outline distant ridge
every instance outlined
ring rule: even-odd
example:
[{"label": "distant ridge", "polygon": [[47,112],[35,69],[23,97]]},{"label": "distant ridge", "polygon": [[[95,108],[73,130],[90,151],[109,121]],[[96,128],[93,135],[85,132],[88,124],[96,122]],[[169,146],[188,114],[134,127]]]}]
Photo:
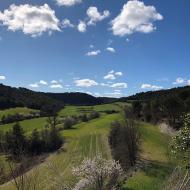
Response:
[{"label": "distant ridge", "polygon": [[125,101],[136,100],[140,100],[144,101],[152,99],[165,97],[170,96],[170,97],[173,96],[178,96],[182,99],[186,99],[190,98],[190,86],[185,86],[183,87],[171,88],[171,89],[155,91],[151,91],[138,93],[134,95],[126,97],[119,98],[118,101],[125,102]]},{"label": "distant ridge", "polygon": [[8,86],[1,84],[0,85],[0,109],[3,109],[15,107],[25,107],[37,109],[41,109],[44,106],[55,104],[62,105],[95,105],[100,104],[109,103],[115,100],[114,98],[99,97],[95,97],[91,95],[84,93],[75,92],[67,93],[53,93],[37,92],[24,88],[17,88]]}]

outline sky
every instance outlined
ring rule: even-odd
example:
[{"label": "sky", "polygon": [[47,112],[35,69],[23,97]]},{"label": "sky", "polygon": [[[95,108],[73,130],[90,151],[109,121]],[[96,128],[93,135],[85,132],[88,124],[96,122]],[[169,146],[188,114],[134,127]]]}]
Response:
[{"label": "sky", "polygon": [[165,89],[180,86],[190,85],[190,1],[188,0],[128,0],[26,0],[8,0],[0,2],[0,83],[7,85],[18,87],[25,87],[35,91],[54,92],[83,92],[91,94],[95,96],[107,96],[116,97],[127,96],[138,92],[145,91]]}]

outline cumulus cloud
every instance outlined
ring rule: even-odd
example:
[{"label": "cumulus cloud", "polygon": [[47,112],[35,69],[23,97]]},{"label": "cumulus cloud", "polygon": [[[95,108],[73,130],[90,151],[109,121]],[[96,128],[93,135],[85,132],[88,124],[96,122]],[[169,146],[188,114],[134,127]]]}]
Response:
[{"label": "cumulus cloud", "polygon": [[190,78],[187,82],[187,86],[188,84],[190,87]]},{"label": "cumulus cloud", "polygon": [[82,79],[78,80],[75,80],[74,82],[76,86],[81,87],[87,87],[96,86],[99,84],[95,81],[90,79]]},{"label": "cumulus cloud", "polygon": [[3,75],[0,75],[0,80],[5,80],[7,78]]},{"label": "cumulus cloud", "polygon": [[99,50],[95,50],[93,51],[87,52],[86,55],[89,56],[96,56],[102,52]]},{"label": "cumulus cloud", "polygon": [[21,5],[17,5],[13,4],[7,9],[3,11],[5,12],[0,12],[0,22],[3,25],[8,27],[8,30],[15,31],[21,31],[25,34],[29,35],[33,37],[40,36],[42,33],[47,32],[51,33],[53,31],[61,31],[59,27],[59,21],[57,17],[55,15],[55,11],[50,8],[48,4],[45,4],[41,6],[35,6],[27,4]]},{"label": "cumulus cloud", "polygon": [[115,72],[115,75],[120,76],[124,75],[123,74],[122,72]]},{"label": "cumulus cloud", "polygon": [[45,82],[47,81],[41,80],[40,79],[39,84],[43,85],[47,85],[49,83]]},{"label": "cumulus cloud", "polygon": [[61,27],[64,28],[74,28],[75,27],[74,24],[72,24],[70,20],[66,18],[67,19],[63,19],[61,23]]},{"label": "cumulus cloud", "polygon": [[164,88],[162,86],[158,86],[149,84],[142,84],[141,87],[143,89],[147,89],[158,90]]},{"label": "cumulus cloud", "polygon": [[83,21],[79,21],[79,23],[77,27],[78,31],[82,33],[86,32],[86,23]]},{"label": "cumulus cloud", "polygon": [[153,6],[146,6],[143,1],[135,0],[131,0],[124,4],[120,14],[114,19],[111,22],[111,29],[114,35],[123,36],[131,34],[135,32],[150,33],[157,29],[154,25],[154,21],[161,20],[163,19],[163,16],[159,13],[157,11],[155,7]]},{"label": "cumulus cloud", "polygon": [[33,88],[39,88],[39,84],[38,83],[35,83],[28,85]]},{"label": "cumulus cloud", "polygon": [[182,84],[185,83],[185,79],[184,79],[180,77],[178,77],[175,82],[173,82],[174,85],[178,84]]},{"label": "cumulus cloud", "polygon": [[115,80],[117,76],[121,76],[124,74],[121,72],[115,72],[114,70],[110,70],[112,71],[108,72],[108,74],[104,76],[104,79],[109,80]]},{"label": "cumulus cloud", "polygon": [[115,53],[116,52],[114,48],[112,47],[107,47],[106,50],[112,53]]},{"label": "cumulus cloud", "polygon": [[64,6],[69,7],[82,2],[82,0],[56,0],[57,4],[60,6]]},{"label": "cumulus cloud", "polygon": [[53,80],[52,79],[51,84],[57,84],[58,82],[59,81]]},{"label": "cumulus cloud", "polygon": [[127,88],[128,84],[127,86],[127,83],[115,83],[110,86],[113,88]]},{"label": "cumulus cloud", "polygon": [[115,80],[116,78],[114,74],[110,73],[109,73],[103,77],[105,78],[103,79],[108,80]]},{"label": "cumulus cloud", "polygon": [[55,89],[62,89],[64,87],[60,84],[53,84],[49,86],[50,88]]},{"label": "cumulus cloud", "polygon": [[110,13],[108,10],[104,10],[103,13],[99,12],[97,8],[98,7],[90,7],[88,8],[86,13],[89,18],[89,20],[87,24],[90,25],[95,25],[97,21],[98,22],[101,21],[106,18],[109,17]]}]

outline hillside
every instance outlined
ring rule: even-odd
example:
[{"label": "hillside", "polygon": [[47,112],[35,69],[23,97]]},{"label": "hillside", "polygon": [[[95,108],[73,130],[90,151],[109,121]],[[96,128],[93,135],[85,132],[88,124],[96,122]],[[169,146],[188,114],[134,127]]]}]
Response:
[{"label": "hillside", "polygon": [[140,100],[144,101],[154,99],[160,99],[173,96],[177,96],[181,98],[183,100],[190,99],[190,86],[185,86],[183,87],[173,88],[165,90],[153,91],[144,92],[138,93],[134,95],[126,97],[123,97],[118,100],[118,101],[122,101],[136,100]]},{"label": "hillside", "polygon": [[59,106],[66,105],[94,105],[112,102],[114,100],[110,98],[97,98],[88,94],[75,92],[71,93],[51,93],[37,92],[24,88],[17,88],[8,86],[1,84],[0,85],[0,109],[12,108],[17,107],[26,107],[34,109],[40,109],[44,106],[46,106],[54,104],[58,104]]}]

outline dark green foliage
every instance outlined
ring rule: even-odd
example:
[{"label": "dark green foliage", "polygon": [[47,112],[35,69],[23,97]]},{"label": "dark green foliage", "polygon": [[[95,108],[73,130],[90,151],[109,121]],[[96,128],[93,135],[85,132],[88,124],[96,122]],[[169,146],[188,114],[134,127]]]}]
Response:
[{"label": "dark green foliage", "polygon": [[104,101],[100,99],[95,97],[88,94],[76,92],[77,93],[72,92],[74,93],[48,93],[46,94],[47,96],[62,102],[64,102],[64,104],[69,105],[95,105],[104,103]]},{"label": "dark green foliage", "polygon": [[33,112],[35,113],[25,114],[25,115],[17,113],[18,114],[10,115],[10,114],[6,116],[2,116],[0,123],[1,124],[6,124],[15,122],[22,121],[28,119],[39,118],[40,116],[40,114]]},{"label": "dark green foliage", "polygon": [[133,109],[132,110],[135,117],[137,118],[141,117],[142,106],[141,102],[137,101],[133,101],[132,103],[132,107]]},{"label": "dark green foliage", "polygon": [[25,88],[15,88],[3,85],[4,84],[0,84],[0,109],[4,109],[14,107],[26,107],[36,109],[40,109],[45,105],[60,104],[58,105],[64,104],[52,98],[47,96],[45,93],[37,92],[32,91]]},{"label": "dark green foliage", "polygon": [[87,114],[83,114],[79,116],[79,119],[83,122],[87,122],[88,121],[88,117]]},{"label": "dark green foliage", "polygon": [[59,131],[56,126],[56,122],[53,121],[57,120],[55,119],[50,120],[54,122],[48,122],[48,128],[46,128],[40,132],[37,130],[35,128],[30,136],[26,136],[23,131],[22,127],[17,122],[13,127],[13,129],[5,134],[5,135],[1,134],[1,136],[0,143],[2,148],[0,150],[6,153],[9,157],[10,158],[15,160],[19,160],[23,157],[40,155],[41,154],[46,152],[50,152],[54,151],[58,149],[62,146],[63,142],[63,138],[60,136]]},{"label": "dark green foliage", "polygon": [[112,157],[113,155],[114,159],[119,161],[124,170],[128,170],[131,167],[135,165],[137,158],[138,154],[139,136],[137,129],[133,121],[131,120],[126,122],[125,126],[118,122],[114,122],[112,125],[112,128],[109,135],[109,143],[111,147],[112,153]]},{"label": "dark green foliage", "polygon": [[26,138],[24,134],[24,132],[22,128],[19,124],[20,123],[16,123],[13,127],[12,131],[7,132],[5,136],[5,150],[7,150],[9,155],[14,159],[18,159],[24,154],[26,154],[27,150],[27,143]]}]

